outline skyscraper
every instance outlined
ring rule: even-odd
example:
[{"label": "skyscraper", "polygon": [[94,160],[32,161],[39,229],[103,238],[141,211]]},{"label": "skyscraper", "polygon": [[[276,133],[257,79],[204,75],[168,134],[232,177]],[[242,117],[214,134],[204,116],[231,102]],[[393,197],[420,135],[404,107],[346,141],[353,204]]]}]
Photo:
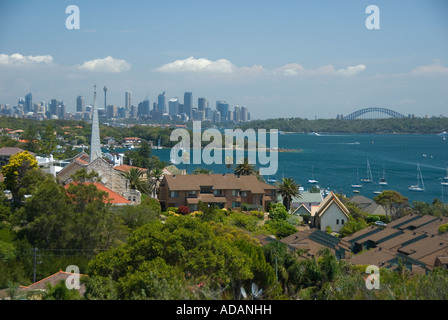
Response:
[{"label": "skyscraper", "polygon": [[33,110],[32,93],[30,93],[25,96],[24,111],[27,112],[33,111]]},{"label": "skyscraper", "polygon": [[192,117],[193,107],[193,97],[192,92],[185,92],[184,95],[184,113],[190,118]]},{"label": "skyscraper", "polygon": [[174,98],[169,100],[169,115],[172,116],[177,116],[175,115],[179,114],[179,106],[178,99]]},{"label": "skyscraper", "polygon": [[57,99],[51,99],[50,106],[50,118],[51,116],[55,116],[59,113],[58,112],[59,103]]},{"label": "skyscraper", "polygon": [[129,90],[128,92],[125,92],[125,110],[130,111],[132,104],[132,94]]},{"label": "skyscraper", "polygon": [[157,108],[160,113],[166,113],[166,93],[164,92],[158,95],[158,101]]},{"label": "skyscraper", "polygon": [[150,102],[149,98],[146,98],[146,99],[138,104],[138,111],[137,111],[139,119],[141,117],[148,117],[150,114]]},{"label": "skyscraper", "polygon": [[216,110],[220,112],[221,120],[222,121],[227,121],[228,119],[229,104],[225,101],[216,101]]},{"label": "skyscraper", "polygon": [[90,150],[90,155],[89,162],[91,162],[100,157],[101,157],[101,147],[100,142],[99,125],[98,110],[96,104],[96,88],[97,86],[95,84],[94,89],[94,94],[93,107],[92,129],[91,133]]},{"label": "skyscraper", "polygon": [[200,97],[202,98],[198,98],[198,111],[205,111],[205,110],[208,106],[208,102],[206,98]]},{"label": "skyscraper", "polygon": [[85,111],[85,101],[83,96],[78,96],[76,102],[76,111],[82,113],[82,115]]}]

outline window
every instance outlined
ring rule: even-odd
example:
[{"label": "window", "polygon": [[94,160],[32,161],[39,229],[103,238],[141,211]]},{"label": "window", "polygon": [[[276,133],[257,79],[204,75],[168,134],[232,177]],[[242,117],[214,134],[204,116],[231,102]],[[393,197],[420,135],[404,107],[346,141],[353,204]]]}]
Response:
[{"label": "window", "polygon": [[177,191],[171,191],[170,194],[170,198],[175,198],[179,197],[179,192]]},{"label": "window", "polygon": [[232,202],[232,208],[241,207],[241,203],[239,202]]},{"label": "window", "polygon": [[241,191],[240,195],[242,196],[240,197],[247,197],[248,195],[247,191]]},{"label": "window", "polygon": [[211,194],[213,193],[212,186],[201,186],[200,189],[200,193],[203,194]]},{"label": "window", "polygon": [[192,204],[194,205],[189,205],[190,212],[197,211],[198,209],[198,205],[196,204]]},{"label": "window", "polygon": [[214,195],[217,196],[222,196],[223,194],[222,190],[218,189],[214,190]]},{"label": "window", "polygon": [[197,195],[195,190],[192,190],[188,191],[188,197],[196,197]]},{"label": "window", "polygon": [[232,192],[232,196],[239,196],[240,194],[240,190],[238,189],[233,189]]},{"label": "window", "polygon": [[339,225],[339,219],[336,219],[336,224]]},{"label": "window", "polygon": [[344,219],[341,219],[341,224],[344,225]]}]

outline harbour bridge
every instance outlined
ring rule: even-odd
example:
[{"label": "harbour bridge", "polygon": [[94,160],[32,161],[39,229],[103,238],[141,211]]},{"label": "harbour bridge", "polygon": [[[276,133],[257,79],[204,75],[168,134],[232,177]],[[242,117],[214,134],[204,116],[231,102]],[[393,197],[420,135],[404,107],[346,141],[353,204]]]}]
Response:
[{"label": "harbour bridge", "polygon": [[367,119],[375,119],[398,118],[405,118],[405,116],[393,110],[385,108],[373,107],[367,107],[369,108],[365,108],[355,111],[348,115],[343,117],[344,120]]}]

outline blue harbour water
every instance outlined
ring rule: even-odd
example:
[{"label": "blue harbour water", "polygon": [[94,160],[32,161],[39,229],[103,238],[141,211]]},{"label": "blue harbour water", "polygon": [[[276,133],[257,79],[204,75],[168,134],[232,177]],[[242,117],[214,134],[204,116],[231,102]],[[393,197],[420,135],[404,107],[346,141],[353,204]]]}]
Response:
[{"label": "blue harbour water", "polygon": [[[350,196],[354,195],[351,185],[357,183],[357,175],[361,179],[367,176],[367,160],[369,161],[374,183],[361,183],[364,187],[359,190],[361,195],[371,198],[375,197],[374,191],[395,190],[408,197],[410,201],[416,200],[420,201],[431,202],[436,198],[448,203],[448,186],[441,186],[442,178],[448,175],[448,141],[437,135],[383,134],[324,134],[316,135],[293,133],[287,133],[278,136],[279,142],[279,148],[290,149],[300,149],[300,152],[278,152],[278,170],[275,176],[265,177],[279,181],[284,177],[291,177],[306,189],[312,186],[306,182],[313,177],[317,180],[320,187]],[[231,172],[222,164],[213,164],[209,165],[201,164],[179,164],[178,168],[185,169],[190,173],[197,167],[203,167],[211,170],[215,173],[222,173]],[[425,192],[416,192],[408,191],[409,186],[417,184],[417,164],[419,162],[425,188]],[[170,149],[152,150],[162,161],[170,161]],[[384,170],[388,186],[380,186],[378,182]]]}]

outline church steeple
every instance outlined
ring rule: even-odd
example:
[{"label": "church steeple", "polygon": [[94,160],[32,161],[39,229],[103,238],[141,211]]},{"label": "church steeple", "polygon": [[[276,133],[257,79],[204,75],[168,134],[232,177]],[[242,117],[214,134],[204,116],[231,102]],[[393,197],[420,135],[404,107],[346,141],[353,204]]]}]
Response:
[{"label": "church steeple", "polygon": [[96,105],[96,83],[94,86],[94,95],[93,106],[92,127],[91,135],[90,148],[90,157],[89,162],[91,162],[102,155],[101,150],[100,139],[99,130],[99,126],[98,111]]}]

